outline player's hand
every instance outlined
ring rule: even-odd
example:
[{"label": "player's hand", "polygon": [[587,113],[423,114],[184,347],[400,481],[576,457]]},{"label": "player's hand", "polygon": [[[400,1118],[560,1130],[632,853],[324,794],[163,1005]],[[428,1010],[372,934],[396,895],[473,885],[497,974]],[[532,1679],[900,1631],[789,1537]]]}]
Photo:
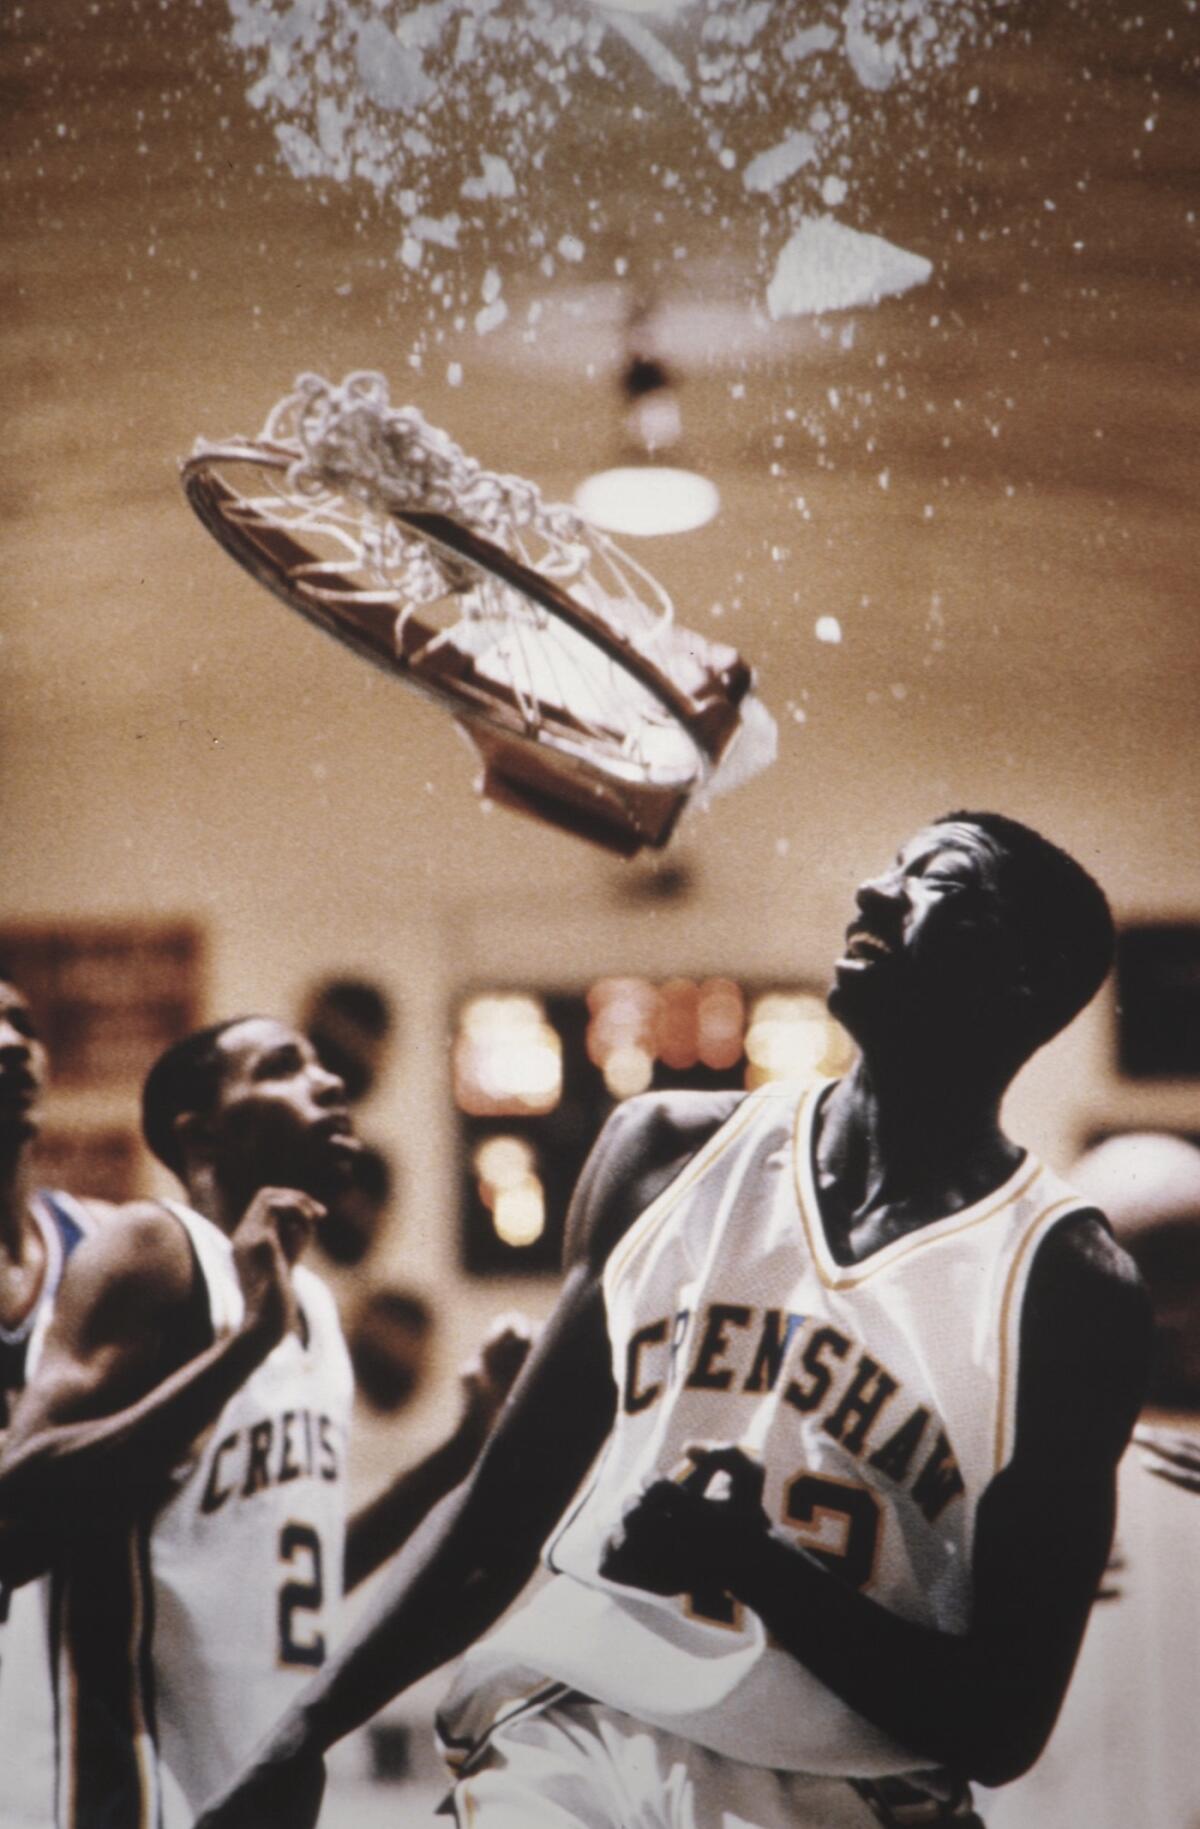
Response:
[{"label": "player's hand", "polygon": [[325,1209],[307,1194],[293,1189],[263,1188],[253,1198],[232,1234],[234,1265],[245,1304],[245,1326],[275,1343],[298,1325],[298,1312],[290,1270],[301,1255]]},{"label": "player's hand", "polygon": [[1134,1431],[1133,1441],[1143,1451],[1149,1470],[1157,1476],[1189,1492],[1200,1493],[1200,1438],[1140,1424]]},{"label": "player's hand", "polygon": [[490,1327],[477,1353],[460,1368],[460,1379],[463,1395],[463,1424],[482,1438],[494,1422],[527,1358],[534,1335],[533,1325],[525,1315],[516,1312],[498,1316]]},{"label": "player's hand", "polygon": [[6,1589],[13,1590],[48,1572],[53,1566],[53,1547],[46,1530],[37,1526],[24,1525],[14,1520],[0,1520],[0,1601]]},{"label": "player's hand", "polygon": [[254,1765],[227,1790],[208,1802],[193,1829],[316,1829],[325,1785],[324,1757],[316,1751],[294,1753],[285,1759],[273,1759]]},{"label": "player's hand", "polygon": [[695,1467],[682,1481],[663,1480],[653,1483],[626,1509],[619,1532],[608,1542],[599,1569],[607,1579],[665,1595],[726,1587],[735,1577],[738,1567],[770,1527],[762,1502],[764,1468],[733,1446],[693,1452]]}]

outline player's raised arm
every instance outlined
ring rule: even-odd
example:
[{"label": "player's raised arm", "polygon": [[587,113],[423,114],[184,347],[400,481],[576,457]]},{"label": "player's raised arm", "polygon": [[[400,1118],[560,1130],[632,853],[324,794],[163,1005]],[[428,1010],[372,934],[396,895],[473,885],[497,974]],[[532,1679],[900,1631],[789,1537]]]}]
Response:
[{"label": "player's raised arm", "polygon": [[234,1260],[246,1306],[241,1325],[215,1340],[195,1301],[195,1266],[186,1234],[171,1213],[152,1203],[130,1208],[78,1249],[63,1280],[37,1372],[22,1396],[0,1454],[0,1515],[9,1529],[0,1539],[0,1571],[6,1580],[25,1580],[40,1571],[27,1558],[30,1533],[52,1554],[46,1535],[89,1526],[100,1507],[108,1516],[140,1505],[173,1462],[277,1343],[295,1317],[288,1266],[312,1226],[317,1204],[294,1190],[266,1189],[252,1202],[233,1236]]},{"label": "player's raised arm", "polygon": [[586,1263],[569,1272],[561,1298],[470,1478],[436,1509],[399,1554],[376,1606],[314,1680],[233,1787],[198,1819],[207,1829],[296,1828],[315,1821],[320,1799],[322,1753],[410,1684],[459,1653],[513,1601],[533,1570],[541,1543],[589,1465],[608,1428],[613,1402],[599,1281]]},{"label": "player's raised arm", "polygon": [[448,1437],[419,1462],[401,1472],[385,1490],[357,1511],[348,1522],[344,1563],[344,1591],[349,1592],[395,1554],[435,1505],[465,1478],[527,1357],[533,1332],[524,1316],[501,1316],[490,1329],[479,1350],[461,1370],[462,1406],[458,1421]]},{"label": "player's raised arm", "polygon": [[659,1593],[726,1590],[758,1614],[778,1642],[856,1710],[924,1760],[990,1784],[1006,1783],[1031,1765],[1050,1734],[1067,1685],[1111,1544],[1116,1466],[1132,1430],[1145,1378],[1149,1338],[1148,1308],[1136,1273],[1095,1216],[1083,1216],[1053,1231],[1038,1251],[1023,1313],[1016,1451],[980,1501],[973,1561],[974,1607],[966,1632],[957,1635],[913,1623],[870,1600],[770,1525],[758,1502],[762,1472],[736,1451],[715,1452],[698,1478],[655,1485],[630,1511],[604,1571],[612,1578]]},{"label": "player's raised arm", "polygon": [[720,1101],[705,1120],[675,1125],[656,1101],[631,1101],[611,1118],[583,1169],[567,1222],[566,1275],[559,1302],[536,1343],[468,1480],[435,1510],[396,1560],[378,1604],[323,1669],[239,1778],[198,1819],[202,1829],[298,1829],[316,1821],[323,1778],[321,1753],[412,1683],[462,1651],[500,1616],[531,1576],[542,1543],[575,1490],[611,1427],[615,1404],[601,1279],[610,1246],[697,1145],[701,1121],[710,1129],[728,1107]]}]

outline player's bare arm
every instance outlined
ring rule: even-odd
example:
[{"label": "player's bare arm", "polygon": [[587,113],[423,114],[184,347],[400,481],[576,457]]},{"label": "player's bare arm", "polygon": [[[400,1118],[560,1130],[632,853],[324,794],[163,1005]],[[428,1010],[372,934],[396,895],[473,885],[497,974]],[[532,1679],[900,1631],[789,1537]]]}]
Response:
[{"label": "player's bare arm", "polygon": [[468,1479],[435,1509],[396,1560],[377,1606],[314,1680],[298,1708],[285,1718],[245,1772],[200,1818],[196,1829],[300,1829],[316,1820],[321,1795],[321,1753],[421,1677],[463,1651],[513,1602],[534,1570],[540,1546],[573,1494],[611,1427],[615,1407],[601,1278],[607,1253],[650,1201],[670,1183],[738,1101],[724,1095],[632,1099],[613,1115],[584,1166],[568,1215],[564,1289]]},{"label": "player's bare arm", "polygon": [[981,1500],[973,1560],[975,1603],[969,1630],[961,1637],[911,1624],[854,1590],[771,1527],[758,1502],[758,1469],[736,1450],[716,1455],[702,1479],[655,1485],[631,1511],[605,1571],[613,1578],[669,1594],[706,1586],[726,1590],[757,1612],[779,1642],[857,1710],[923,1758],[984,1782],[1005,1783],[1030,1766],[1048,1738],[1062,1700],[1111,1544],[1116,1468],[1137,1414],[1148,1360],[1149,1315],[1138,1276],[1095,1215],[1061,1225],[1042,1245],[1031,1273],[1023,1319],[1015,1454]]},{"label": "player's bare arm", "polygon": [[322,1752],[405,1688],[461,1651],[514,1600],[534,1569],[540,1544],[576,1487],[605,1435],[614,1405],[600,1287],[587,1264],[569,1273],[559,1305],[536,1344],[492,1435],[467,1480],[434,1510],[394,1561],[376,1606],[322,1670],[227,1793],[212,1802],[198,1821],[207,1829],[298,1829],[315,1822],[320,1800]]},{"label": "player's bare arm", "polygon": [[461,1371],[462,1406],[457,1425],[446,1439],[417,1464],[404,1470],[384,1491],[354,1514],[348,1522],[344,1562],[344,1591],[349,1592],[395,1554],[434,1506],[464,1479],[496,1419],[529,1352],[533,1330],[523,1316],[502,1316],[490,1329],[477,1352]]},{"label": "player's bare arm", "polygon": [[[73,1517],[88,1518],[98,1503],[137,1503],[297,1319],[289,1269],[311,1231],[318,1203],[292,1190],[264,1189],[251,1203],[233,1236],[234,1261],[245,1304],[242,1326],[214,1342],[197,1301],[196,1269],[187,1237],[174,1217],[153,1202],[130,1208],[78,1250],[64,1279],[40,1365],[18,1405],[0,1457],[0,1517],[21,1530],[61,1530]],[[20,1579],[38,1572],[22,1558]]]}]

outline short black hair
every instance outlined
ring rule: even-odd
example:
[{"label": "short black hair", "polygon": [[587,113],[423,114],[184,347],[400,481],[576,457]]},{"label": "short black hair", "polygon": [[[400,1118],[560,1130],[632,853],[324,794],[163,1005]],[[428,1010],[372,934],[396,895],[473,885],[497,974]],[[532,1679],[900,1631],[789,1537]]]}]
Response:
[{"label": "short black hair", "polygon": [[220,1044],[222,1035],[250,1018],[239,1016],[204,1027],[169,1047],[154,1063],[145,1080],[142,1093],[142,1132],[147,1145],[158,1159],[178,1177],[182,1174],[183,1158],[175,1122],[182,1113],[206,1113],[213,1107],[219,1090],[224,1064]]},{"label": "short black hair", "polygon": [[962,823],[975,826],[995,842],[1001,853],[998,883],[1033,994],[1029,1028],[1035,1049],[1063,1029],[1097,992],[1111,968],[1115,947],[1115,925],[1105,893],[1093,877],[1072,856],[1033,828],[1007,816],[989,811],[959,810],[940,816],[934,824]]}]

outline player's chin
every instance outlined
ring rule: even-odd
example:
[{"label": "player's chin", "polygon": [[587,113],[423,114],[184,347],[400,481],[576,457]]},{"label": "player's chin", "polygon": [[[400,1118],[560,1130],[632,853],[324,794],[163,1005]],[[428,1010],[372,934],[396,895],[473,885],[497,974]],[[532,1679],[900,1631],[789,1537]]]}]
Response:
[{"label": "player's chin", "polygon": [[31,1104],[14,1103],[0,1107],[0,1146],[18,1148],[35,1141],[40,1131],[40,1110]]},{"label": "player's chin", "polygon": [[857,1030],[862,1017],[862,1004],[861,987],[851,975],[835,967],[835,974],[826,995],[826,1006],[832,1016],[853,1036],[857,1037]]},{"label": "player's chin", "polygon": [[332,1204],[351,1187],[355,1179],[356,1165],[363,1146],[357,1140],[340,1137],[335,1139],[324,1138],[304,1154],[303,1166],[294,1163],[290,1183],[324,1205]]},{"label": "player's chin", "polygon": [[335,1188],[347,1186],[353,1179],[357,1164],[363,1153],[363,1141],[352,1131],[334,1131],[320,1138],[318,1174],[324,1178],[329,1186]]}]

